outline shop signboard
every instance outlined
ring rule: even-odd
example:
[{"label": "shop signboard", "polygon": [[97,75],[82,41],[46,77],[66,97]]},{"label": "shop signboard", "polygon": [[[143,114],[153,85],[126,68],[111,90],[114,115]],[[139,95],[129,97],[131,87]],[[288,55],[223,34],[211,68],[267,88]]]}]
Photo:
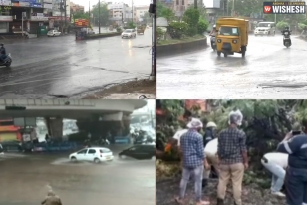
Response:
[{"label": "shop signboard", "polygon": [[30,3],[30,6],[36,8],[43,8],[42,4],[36,3]]},{"label": "shop signboard", "polygon": [[43,0],[44,3],[48,3],[52,4],[54,2],[51,0]]},{"label": "shop signboard", "polygon": [[89,25],[89,21],[86,19],[75,19],[75,25],[77,26],[84,27],[88,27]]},{"label": "shop signboard", "polygon": [[20,0],[19,5],[21,7],[30,7],[30,3],[28,2],[21,2]]},{"label": "shop signboard", "polygon": [[47,17],[43,17],[45,16],[41,17],[43,16],[31,16],[31,21],[47,21],[50,19]]},{"label": "shop signboard", "polygon": [[12,4],[11,0],[0,0],[0,5],[3,6],[12,6]]},{"label": "shop signboard", "polygon": [[0,16],[0,22],[8,22],[13,21],[13,17],[11,16]]},{"label": "shop signboard", "polygon": [[53,7],[53,5],[52,4],[44,3],[43,7],[47,9],[52,9]]}]

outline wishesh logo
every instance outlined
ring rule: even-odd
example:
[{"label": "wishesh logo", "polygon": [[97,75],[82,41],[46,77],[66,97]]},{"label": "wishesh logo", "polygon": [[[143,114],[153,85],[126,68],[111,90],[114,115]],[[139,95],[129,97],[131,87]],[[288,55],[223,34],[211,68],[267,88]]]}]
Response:
[{"label": "wishesh logo", "polygon": [[304,2],[264,2],[263,5],[263,13],[266,14],[305,14],[306,12],[306,3]]}]

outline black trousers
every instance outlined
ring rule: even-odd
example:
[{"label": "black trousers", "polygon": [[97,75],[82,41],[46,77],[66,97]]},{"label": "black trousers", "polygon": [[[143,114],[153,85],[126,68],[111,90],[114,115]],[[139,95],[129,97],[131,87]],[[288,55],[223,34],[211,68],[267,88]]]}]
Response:
[{"label": "black trousers", "polygon": [[285,184],[287,205],[301,205],[304,203],[307,205],[307,169],[300,169],[289,167],[288,167],[286,171]]}]

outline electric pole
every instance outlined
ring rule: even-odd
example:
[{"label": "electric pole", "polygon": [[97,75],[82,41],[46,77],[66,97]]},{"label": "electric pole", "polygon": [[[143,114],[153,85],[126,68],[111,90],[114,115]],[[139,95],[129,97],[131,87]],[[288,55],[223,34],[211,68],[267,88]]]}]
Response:
[{"label": "electric pole", "polygon": [[91,15],[90,4],[90,0],[89,2],[89,26],[91,26]]},{"label": "electric pole", "polygon": [[101,34],[101,17],[100,13],[101,11],[101,7],[100,0],[99,1],[99,34]]},{"label": "electric pole", "polygon": [[65,24],[65,28],[66,30],[67,20],[67,7],[66,3],[67,5],[67,0],[64,0],[64,12],[65,22],[64,26]]},{"label": "electric pole", "polygon": [[194,9],[197,9],[197,0],[194,0]]},{"label": "electric pole", "polygon": [[133,0],[132,1],[132,23],[134,23],[134,4]]}]

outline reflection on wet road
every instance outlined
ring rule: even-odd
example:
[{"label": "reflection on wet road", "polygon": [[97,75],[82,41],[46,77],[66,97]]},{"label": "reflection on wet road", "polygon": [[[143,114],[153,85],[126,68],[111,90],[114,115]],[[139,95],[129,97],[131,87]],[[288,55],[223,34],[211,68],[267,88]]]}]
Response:
[{"label": "reflection on wet road", "polygon": [[134,39],[123,39],[119,36],[94,40],[82,41],[76,41],[73,35],[58,37],[42,37],[37,39],[17,40],[5,43],[7,51],[12,54],[13,62],[11,69],[0,67],[0,97],[5,98],[11,97],[15,98],[22,97],[39,98],[41,97],[46,98],[58,95],[70,97],[75,96],[90,91],[100,89],[111,84],[133,79],[149,76],[151,72],[151,29],[148,29],[144,35],[139,35]]},{"label": "reflection on wet road", "polygon": [[282,44],[282,36],[277,35],[274,37],[258,37],[250,36],[246,56],[243,60],[239,54],[225,58],[223,57],[218,58],[215,52],[210,48],[200,51],[173,56],[161,57],[157,59],[158,74],[157,81],[157,98],[168,98],[177,99],[180,91],[180,97],[185,99],[206,98],[300,98],[306,93],[307,87],[307,74],[306,70],[307,66],[307,62],[305,59],[307,55],[307,42],[301,40],[295,37],[292,37],[293,46],[287,50]]},{"label": "reflection on wet road", "polygon": [[0,157],[1,174],[0,181],[1,186],[0,191],[0,205],[31,205],[40,204],[46,195],[47,191],[47,183],[51,186],[56,194],[60,196],[64,204],[84,205],[85,204],[97,204],[117,205],[121,204],[130,205],[155,205],[155,162],[151,160],[137,161],[138,160],[126,161],[115,158],[113,162],[100,164],[84,163],[72,163],[67,160],[67,155],[46,155],[34,155],[22,157],[14,156]]}]

